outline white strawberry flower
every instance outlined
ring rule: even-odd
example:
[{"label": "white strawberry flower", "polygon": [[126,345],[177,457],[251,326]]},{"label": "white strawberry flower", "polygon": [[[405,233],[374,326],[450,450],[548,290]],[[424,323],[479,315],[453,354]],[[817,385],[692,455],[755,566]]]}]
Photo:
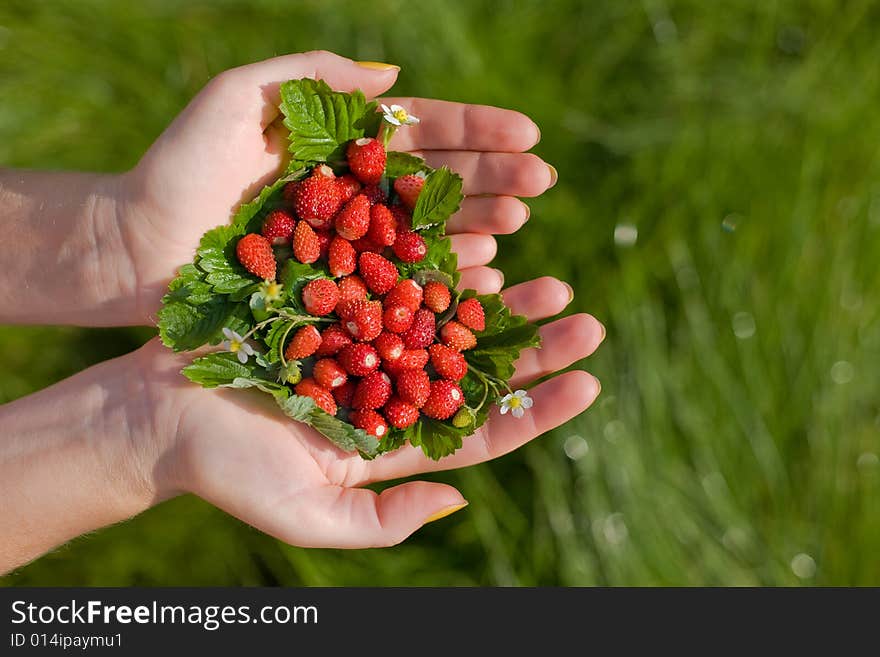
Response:
[{"label": "white strawberry flower", "polygon": [[260,284],[259,291],[266,303],[271,303],[280,300],[283,288],[282,284],[275,281],[264,281]]},{"label": "white strawberry flower", "polygon": [[240,334],[224,326],[222,333],[226,339],[223,343],[224,348],[235,354],[240,363],[245,364],[250,356],[256,353],[252,347],[245,340]]},{"label": "white strawberry flower", "polygon": [[510,411],[515,418],[520,418],[524,415],[525,409],[530,409],[533,405],[533,399],[527,395],[525,390],[521,389],[506,395],[498,402],[501,408],[500,413],[503,415]]},{"label": "white strawberry flower", "polygon": [[381,104],[384,120],[395,126],[399,126],[416,125],[420,123],[420,119],[408,113],[406,109],[399,105],[393,104],[389,107],[384,104]]}]

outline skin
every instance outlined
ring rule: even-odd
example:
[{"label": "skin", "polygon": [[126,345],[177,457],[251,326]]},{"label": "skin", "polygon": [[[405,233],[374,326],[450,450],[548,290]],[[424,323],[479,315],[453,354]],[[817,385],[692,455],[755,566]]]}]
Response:
[{"label": "skin", "polygon": [[[455,454],[436,463],[409,446],[369,462],[338,449],[307,426],[285,420],[261,394],[205,390],[189,383],[178,373],[192,356],[175,354],[153,340],[137,351],[93,367],[40,392],[0,407],[0,572],[8,571],[83,533],[131,517],[168,498],[190,491],[278,539],[300,546],[362,548],[397,544],[433,517],[467,503],[457,489],[442,483],[411,481],[374,493],[365,484],[476,464],[503,455],[587,409],[601,390],[596,378],[577,370],[551,378],[530,391],[536,405],[521,420],[497,413]],[[114,326],[153,324],[166,285],[180,265],[189,261],[203,231],[228,220],[237,205],[274,177],[283,163],[285,136],[277,111],[279,84],[290,77],[319,77],[338,90],[362,89],[368,97],[380,96],[396,81],[397,67],[369,68],[327,52],[314,52],[280,57],[221,73],[202,90],[156,141],[133,170],[116,176],[0,170],[0,230],[16,247],[3,254],[7,270],[22,274],[0,281],[0,322]],[[527,151],[541,138],[529,117],[510,110],[413,98],[382,98],[406,106],[423,123],[397,132],[389,148],[422,154],[432,166],[446,164],[463,174],[466,200],[448,225],[462,271],[462,285],[487,293],[501,291],[504,276],[487,266],[497,251],[492,233],[513,233],[528,219],[528,208],[517,197],[537,196],[555,183],[555,170]],[[578,314],[542,326],[543,349],[525,351],[518,362],[513,387],[553,373],[593,353],[604,337],[604,328],[590,315]],[[542,278],[503,291],[506,303],[535,321],[557,315],[572,299],[571,288],[556,279]]]}]

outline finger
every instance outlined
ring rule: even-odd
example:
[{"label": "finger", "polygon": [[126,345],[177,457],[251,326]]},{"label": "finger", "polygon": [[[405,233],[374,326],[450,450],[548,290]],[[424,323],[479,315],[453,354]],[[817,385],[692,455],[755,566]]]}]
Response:
[{"label": "finger", "polygon": [[530,381],[563,369],[592,354],[603,340],[605,333],[604,327],[593,317],[587,314],[578,314],[564,318],[541,327],[539,331],[543,346],[538,349],[532,348],[524,350],[515,364],[516,372],[509,384],[515,388]]},{"label": "finger", "polygon": [[371,461],[365,471],[365,482],[392,479],[420,473],[437,471],[469,466],[496,458],[516,449],[538,436],[562,424],[587,409],[599,394],[601,387],[597,379],[584,371],[573,371],[558,376],[535,387],[528,393],[535,403],[522,418],[515,418],[511,414],[501,415],[497,408],[493,410],[486,424],[472,436],[464,438],[462,448],[455,453],[438,461],[428,459],[420,449],[408,445]]},{"label": "finger", "polygon": [[412,153],[424,158],[428,165],[435,168],[445,165],[463,177],[463,192],[467,195],[490,194],[529,197],[538,196],[556,183],[556,172],[549,165],[536,155],[528,153],[510,153],[427,150]]},{"label": "finger", "polygon": [[420,123],[403,130],[398,130],[390,143],[390,149],[397,150],[431,149],[518,152],[530,149],[540,140],[540,132],[537,126],[530,118],[516,111],[494,107],[418,98],[385,98],[380,100],[387,105],[400,104],[409,112],[420,119]]},{"label": "finger", "polygon": [[502,293],[506,305],[510,307],[513,313],[523,315],[534,321],[553,316],[564,310],[573,298],[573,292],[569,285],[553,277],[544,277],[510,287]]},{"label": "finger", "polygon": [[473,267],[467,269],[461,270],[461,278],[457,287],[459,290],[472,289],[476,290],[480,294],[494,294],[499,292],[503,285],[504,278],[502,272],[496,269],[488,267]]},{"label": "finger", "polygon": [[451,217],[447,223],[446,229],[449,234],[465,232],[492,234],[508,234],[516,232],[528,220],[530,213],[529,207],[521,201],[511,196],[489,196],[487,197],[466,197],[462,203],[460,211]]},{"label": "finger", "polygon": [[458,268],[465,268],[484,265],[490,262],[495,257],[497,250],[497,244],[494,238],[490,236],[466,233],[450,236],[453,251],[458,255]]},{"label": "finger", "polygon": [[387,547],[399,543],[435,516],[468,504],[456,489],[445,484],[426,482],[408,482],[385,490],[380,494],[361,488],[348,488],[330,485],[307,491],[292,500],[289,507],[278,508],[278,525],[272,533],[285,542],[304,547],[353,548]]}]

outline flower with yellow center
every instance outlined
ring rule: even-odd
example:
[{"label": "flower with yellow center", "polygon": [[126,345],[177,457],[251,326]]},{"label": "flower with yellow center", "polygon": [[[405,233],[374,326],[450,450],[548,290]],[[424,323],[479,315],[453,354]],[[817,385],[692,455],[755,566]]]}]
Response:
[{"label": "flower with yellow center", "polygon": [[501,408],[500,413],[503,415],[509,411],[515,418],[522,418],[525,410],[533,407],[533,399],[527,396],[526,391],[521,389],[506,395],[498,402]]},{"label": "flower with yellow center", "polygon": [[240,334],[224,326],[222,333],[226,339],[223,344],[224,348],[230,352],[236,354],[238,361],[243,364],[247,362],[248,358],[256,353],[252,347],[245,340]]},{"label": "flower with yellow center", "polygon": [[260,292],[266,303],[271,303],[280,299],[283,286],[281,283],[274,281],[265,281],[260,284]]},{"label": "flower with yellow center", "polygon": [[394,104],[389,107],[383,104],[381,105],[384,120],[395,126],[416,125],[420,122],[420,119],[408,113],[404,107]]}]

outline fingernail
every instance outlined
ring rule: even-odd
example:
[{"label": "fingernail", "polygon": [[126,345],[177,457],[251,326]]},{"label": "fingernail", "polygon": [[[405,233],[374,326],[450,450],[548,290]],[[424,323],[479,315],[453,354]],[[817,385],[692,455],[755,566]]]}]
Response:
[{"label": "fingernail", "polygon": [[558,173],[556,169],[553,165],[547,164],[551,174],[551,182],[548,188],[552,188],[557,183],[558,179]]},{"label": "fingernail", "polygon": [[501,270],[496,268],[495,270],[499,276],[501,281],[501,286],[505,285],[504,284],[505,278],[504,272]]},{"label": "fingernail", "polygon": [[601,393],[602,387],[601,381],[596,377],[593,374],[593,377],[596,383],[597,387],[597,395]]},{"label": "fingernail", "polygon": [[393,69],[400,70],[400,67],[396,65],[381,62],[367,61],[359,61],[355,63],[361,67],[368,69],[382,71]]},{"label": "fingernail", "polygon": [[449,506],[431,515],[424,521],[423,525],[435,521],[439,520],[452,514],[468,505],[468,502],[463,502],[465,503]]},{"label": "fingernail", "polygon": [[601,333],[601,335],[600,342],[604,341],[604,340],[606,336],[606,328],[604,324],[600,323]]},{"label": "fingernail", "polygon": [[529,205],[523,202],[522,205],[524,206],[525,210],[525,220],[527,221],[530,217],[531,210]]},{"label": "fingernail", "polygon": [[535,127],[537,132],[537,139],[535,143],[536,146],[541,141],[542,135],[540,127],[536,124],[535,123]]},{"label": "fingernail", "polygon": [[572,287],[568,282],[562,281],[563,285],[567,288],[569,295],[568,303],[572,302],[574,298],[574,291]]}]

